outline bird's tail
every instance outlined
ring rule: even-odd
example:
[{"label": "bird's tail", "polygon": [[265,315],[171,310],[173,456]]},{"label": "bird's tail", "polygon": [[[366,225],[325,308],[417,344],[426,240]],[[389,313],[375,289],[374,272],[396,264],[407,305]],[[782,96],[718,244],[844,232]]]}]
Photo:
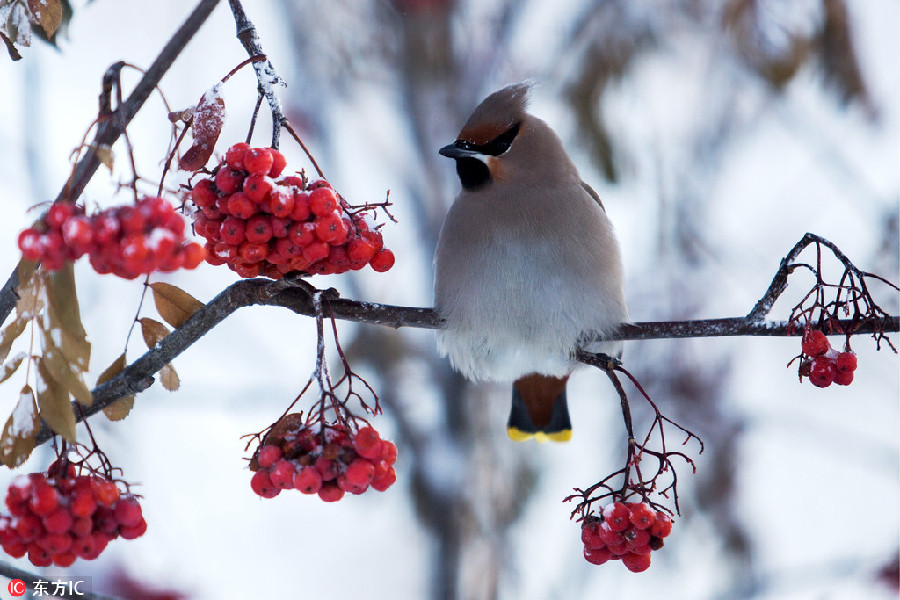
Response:
[{"label": "bird's tail", "polygon": [[559,378],[533,373],[516,380],[513,384],[512,395],[512,404],[507,429],[509,437],[515,441],[523,441],[533,438],[540,442],[552,441],[565,442],[571,438],[571,425],[565,389],[568,376]]}]

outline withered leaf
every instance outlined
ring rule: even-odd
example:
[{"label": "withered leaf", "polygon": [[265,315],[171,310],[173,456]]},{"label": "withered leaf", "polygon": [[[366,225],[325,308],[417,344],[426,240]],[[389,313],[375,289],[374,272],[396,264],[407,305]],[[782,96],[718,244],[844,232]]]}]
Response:
[{"label": "withered leaf", "polygon": [[147,317],[139,319],[143,337],[148,349],[152,349],[163,339],[170,333],[169,329],[163,324],[153,319]]},{"label": "withered leaf", "polygon": [[24,331],[29,321],[25,319],[17,318],[5,327],[0,335],[0,361],[5,360],[9,353],[14,342]]},{"label": "withered leaf", "polygon": [[97,380],[97,386],[98,386],[108,381],[123,371],[127,365],[126,354],[123,352],[116,360],[101,373]]},{"label": "withered leaf", "polygon": [[35,17],[37,22],[45,32],[48,38],[52,37],[61,23],[63,15],[62,0],[28,0],[28,6],[32,13]]},{"label": "withered leaf", "polygon": [[7,362],[3,366],[2,372],[0,372],[0,383],[4,382],[12,376],[16,372],[23,361],[28,356],[27,353],[21,352]]},{"label": "withered leaf", "polygon": [[180,386],[180,379],[171,363],[170,363],[163,366],[159,373],[161,383],[166,390],[172,392],[177,391]]},{"label": "withered leaf", "polygon": [[42,361],[50,374],[57,382],[83,406],[89,406],[94,401],[90,390],[83,381],[82,374],[77,365],[69,362],[58,346],[54,345],[50,334],[44,329],[44,345]]},{"label": "withered leaf", "polygon": [[76,436],[75,428],[76,424],[74,412],[65,387],[56,380],[45,364],[45,360],[38,360],[38,372],[44,387],[38,386],[37,401],[41,417],[53,431],[60,435],[66,440],[74,443]]},{"label": "withered leaf", "polygon": [[40,426],[40,422],[34,392],[30,386],[26,385],[21,391],[17,404],[7,421],[0,436],[0,462],[10,468],[16,468],[25,462],[30,455],[35,446],[35,436]]},{"label": "withered leaf", "polygon": [[114,161],[114,156],[112,149],[109,145],[101,145],[95,148],[95,153],[100,163],[107,167],[110,173],[113,173]]},{"label": "withered leaf", "polygon": [[135,396],[131,395],[122,398],[105,407],[103,410],[104,415],[111,421],[119,421],[128,416],[134,405]]},{"label": "withered leaf", "polygon": [[[90,344],[87,340],[85,331],[82,324],[75,282],[73,265],[70,261],[61,269],[50,274],[47,280],[47,288],[49,327],[55,344],[61,349],[63,356],[76,366],[80,371],[84,372],[88,370],[90,357]],[[54,338],[58,335],[59,339]]]},{"label": "withered leaf", "polygon": [[21,55],[18,51],[13,42],[4,32],[0,31],[0,37],[3,41],[5,45],[10,56],[11,60],[16,61],[23,59]]},{"label": "withered leaf", "polygon": [[163,320],[176,329],[183,324],[195,313],[206,305],[176,286],[162,282],[156,282],[149,285],[152,289],[157,310]]},{"label": "withered leaf", "polygon": [[179,158],[179,166],[182,170],[195,171],[205,166],[211,156],[225,120],[225,104],[218,92],[218,88],[213,88],[205,93],[194,109],[191,125],[193,140],[192,146]]}]

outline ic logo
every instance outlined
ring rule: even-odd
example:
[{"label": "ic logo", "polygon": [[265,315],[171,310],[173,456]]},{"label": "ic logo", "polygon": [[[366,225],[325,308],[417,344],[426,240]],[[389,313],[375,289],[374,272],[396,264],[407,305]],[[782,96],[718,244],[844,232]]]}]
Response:
[{"label": "ic logo", "polygon": [[12,579],[8,585],[8,590],[10,594],[14,597],[19,597],[23,596],[26,590],[26,586],[23,580],[17,579]]}]

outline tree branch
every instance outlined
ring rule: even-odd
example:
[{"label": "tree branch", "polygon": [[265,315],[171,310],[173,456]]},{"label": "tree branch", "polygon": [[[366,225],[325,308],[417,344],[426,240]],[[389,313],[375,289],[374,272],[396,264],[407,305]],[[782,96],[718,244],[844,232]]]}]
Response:
[{"label": "tree branch", "polygon": [[[93,404],[74,411],[79,421],[97,413],[120,398],[145,391],[153,382],[153,375],[239,308],[253,305],[280,306],[306,316],[316,316],[312,293],[315,289],[303,280],[295,282],[285,279],[275,281],[259,278],[239,280],[218,295],[180,327],[114,377],[93,390]],[[775,336],[800,335],[803,331],[786,322],[756,322],[746,317],[673,322],[625,323],[615,335],[607,336],[604,340],[631,340],[697,337],[746,336]],[[398,328],[409,327],[428,329],[440,329],[440,319],[432,308],[397,306],[335,298],[329,300],[331,314],[338,319]],[[855,334],[900,332],[900,317],[894,316],[861,324],[846,321],[846,327]],[[52,431],[44,423],[36,438],[39,445],[52,438]]]}]

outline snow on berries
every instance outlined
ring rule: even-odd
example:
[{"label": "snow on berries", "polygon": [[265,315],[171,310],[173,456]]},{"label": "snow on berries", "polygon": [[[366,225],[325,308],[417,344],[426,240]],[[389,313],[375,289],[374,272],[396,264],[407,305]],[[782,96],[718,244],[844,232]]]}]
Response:
[{"label": "snow on berries", "polygon": [[671,533],[672,520],[665,512],[654,510],[649,503],[615,502],[604,507],[600,516],[590,515],[582,521],[582,540],[584,544],[584,557],[590,563],[600,565],[611,560],[620,560],[631,572],[641,572],[650,567],[652,551],[657,550],[663,546],[663,539]]},{"label": "snow on berries", "polygon": [[395,260],[393,252],[385,248],[381,233],[367,222],[360,211],[353,211],[325,180],[310,182],[299,176],[281,176],[287,164],[279,150],[268,148],[253,148],[242,142],[233,145],[226,152],[223,160],[210,176],[199,180],[192,187],[190,197],[197,210],[194,216],[194,230],[206,239],[207,262],[217,265],[226,264],[241,277],[267,276],[276,279],[291,271],[313,274],[332,274],[361,269],[367,265],[379,272],[390,270]]},{"label": "snow on berries", "polygon": [[266,435],[251,461],[250,468],[254,473],[250,483],[252,491],[265,498],[276,497],[282,490],[295,489],[306,495],[316,494],[325,502],[339,501],[346,493],[358,495],[370,489],[384,491],[396,481],[396,474],[393,466],[397,456],[396,446],[388,440],[383,440],[375,429],[369,426],[352,431],[340,424],[304,423],[299,414],[292,413],[279,420]]},{"label": "snow on berries", "polygon": [[852,383],[857,365],[857,355],[849,350],[840,352],[832,348],[830,343],[825,334],[819,330],[809,328],[804,331],[802,339],[802,352],[799,372],[801,376],[806,376],[814,386],[822,388],[827,387],[834,383],[838,385],[845,386]]},{"label": "snow on berries", "polygon": [[185,240],[185,221],[169,201],[158,197],[143,197],[133,205],[112,207],[88,217],[81,206],[63,202],[53,204],[39,222],[19,233],[18,244],[24,258],[40,262],[43,268],[50,271],[62,268],[66,262],[72,262],[87,254],[94,270],[101,274],[111,273],[129,279],[158,271],[168,272],[183,268],[192,270],[206,258],[203,245]]},{"label": "snow on berries", "polygon": [[122,492],[116,482],[94,474],[77,474],[74,466],[61,467],[58,461],[46,473],[35,473],[17,476],[9,486],[5,500],[9,514],[0,514],[0,545],[5,553],[14,558],[28,557],[31,563],[39,567],[55,566],[68,567],[78,558],[89,560],[96,559],[111,541],[117,538],[134,539],[143,535],[147,528],[139,500],[132,494]]}]

